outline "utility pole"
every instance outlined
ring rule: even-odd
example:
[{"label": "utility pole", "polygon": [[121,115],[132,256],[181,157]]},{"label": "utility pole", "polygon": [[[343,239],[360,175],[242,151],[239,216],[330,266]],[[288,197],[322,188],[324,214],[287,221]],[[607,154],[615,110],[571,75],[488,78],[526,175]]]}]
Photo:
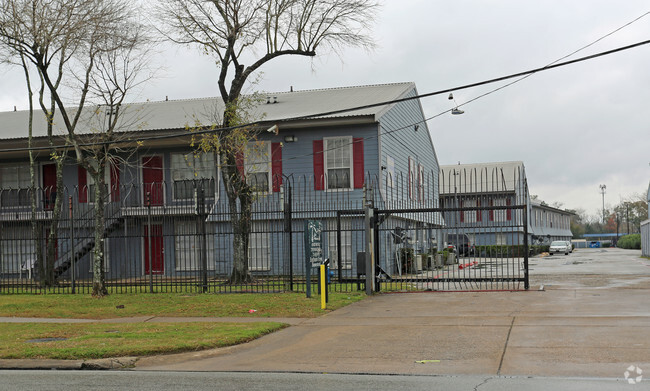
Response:
[{"label": "utility pole", "polygon": [[606,186],[605,184],[601,184],[600,186],[602,197],[602,208],[603,224],[607,223],[606,222],[605,217],[605,205],[604,198],[605,194]]}]

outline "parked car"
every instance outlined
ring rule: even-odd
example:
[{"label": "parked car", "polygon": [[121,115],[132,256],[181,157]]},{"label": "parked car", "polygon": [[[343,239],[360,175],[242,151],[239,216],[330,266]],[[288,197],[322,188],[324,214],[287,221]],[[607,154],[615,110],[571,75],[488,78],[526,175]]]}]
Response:
[{"label": "parked car", "polygon": [[555,253],[563,253],[566,255],[568,255],[570,251],[571,245],[566,241],[553,241],[550,246],[549,249],[549,255],[553,255]]},{"label": "parked car", "polygon": [[569,253],[572,253],[573,251],[573,245],[571,241],[566,241],[567,244],[569,248]]},{"label": "parked car", "polygon": [[448,246],[454,246],[460,256],[464,256],[473,255],[475,252],[475,247],[470,241],[468,235],[464,234],[448,234],[447,243],[448,241]]}]

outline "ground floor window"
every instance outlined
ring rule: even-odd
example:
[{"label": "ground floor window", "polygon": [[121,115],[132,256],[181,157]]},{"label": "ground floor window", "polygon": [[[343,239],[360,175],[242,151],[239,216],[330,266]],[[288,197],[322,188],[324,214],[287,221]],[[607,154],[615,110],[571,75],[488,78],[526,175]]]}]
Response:
[{"label": "ground floor window", "polygon": [[34,268],[36,260],[36,254],[34,240],[30,239],[32,237],[31,232],[31,227],[6,227],[5,225],[0,233],[0,262],[3,264],[1,269],[3,273],[19,273],[21,269],[26,271]]},{"label": "ground floor window", "polygon": [[[196,220],[188,220],[186,221],[177,221],[174,226],[175,242],[175,266],[177,271],[191,271],[202,270],[202,255],[203,251],[201,234],[199,235],[200,230],[198,229]],[[207,266],[208,270],[214,270],[215,266],[215,257],[214,224],[206,224],[206,246]]]},{"label": "ground floor window", "polygon": [[502,233],[496,233],[495,236],[496,236],[495,240],[495,244],[498,245],[507,245],[507,239],[506,234]]},{"label": "ground floor window", "polygon": [[328,256],[330,260],[331,269],[339,269],[339,260],[341,263],[341,269],[347,270],[352,268],[352,241],[351,220],[341,220],[341,254],[338,253],[337,236],[337,220],[330,220],[328,223]]},{"label": "ground floor window", "polygon": [[270,270],[270,244],[268,228],[268,224],[261,222],[253,222],[251,226],[251,233],[249,239],[248,254],[249,270],[254,271],[266,271]]}]

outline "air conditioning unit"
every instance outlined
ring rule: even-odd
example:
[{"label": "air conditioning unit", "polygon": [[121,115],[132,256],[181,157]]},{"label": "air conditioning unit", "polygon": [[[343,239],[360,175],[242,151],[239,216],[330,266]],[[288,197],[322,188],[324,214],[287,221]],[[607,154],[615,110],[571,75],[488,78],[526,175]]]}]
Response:
[{"label": "air conditioning unit", "polygon": [[415,256],[415,268],[417,272],[422,271],[423,259],[423,255],[419,255],[421,254]]}]

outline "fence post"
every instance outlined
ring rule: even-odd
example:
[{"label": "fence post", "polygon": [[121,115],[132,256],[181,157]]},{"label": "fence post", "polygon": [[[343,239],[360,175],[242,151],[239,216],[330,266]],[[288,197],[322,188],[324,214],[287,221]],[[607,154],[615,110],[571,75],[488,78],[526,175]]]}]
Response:
[{"label": "fence post", "polygon": [[202,182],[196,187],[197,195],[197,212],[199,220],[201,257],[202,279],[202,290],[204,294],[208,291],[207,270],[207,248],[206,231],[205,198],[205,194]]},{"label": "fence post", "polygon": [[372,189],[368,184],[364,184],[364,200],[365,222],[365,236],[366,244],[365,242],[366,260],[365,264],[366,280],[366,295],[372,295],[375,288],[374,279],[375,281],[375,261],[373,240],[374,236],[372,224],[374,217],[373,196]]},{"label": "fence post", "polygon": [[[525,197],[523,204],[524,204],[523,213],[524,242],[524,287],[527,291],[529,288],[529,252],[528,229],[528,197]],[[527,185],[523,193],[526,194]]]},{"label": "fence post", "polygon": [[148,232],[148,236],[147,240],[148,244],[148,255],[149,282],[149,289],[150,293],[153,293],[153,281],[152,258],[152,245],[151,241],[152,237],[151,227],[152,229],[151,220],[151,196],[150,192],[146,192],[146,199],[148,215],[147,216]]},{"label": "fence post", "polygon": [[283,191],[284,197],[284,232],[288,234],[288,245],[289,267],[289,291],[293,292],[293,251],[292,228],[292,198],[291,187],[288,182],[286,187],[282,187],[281,189],[286,189],[286,195]]},{"label": "fence post", "polygon": [[69,208],[70,230],[70,240],[71,244],[70,251],[71,256],[70,260],[71,264],[71,293],[74,294],[75,292],[75,264],[74,231],[74,222],[72,200],[72,196],[69,196]]}]

